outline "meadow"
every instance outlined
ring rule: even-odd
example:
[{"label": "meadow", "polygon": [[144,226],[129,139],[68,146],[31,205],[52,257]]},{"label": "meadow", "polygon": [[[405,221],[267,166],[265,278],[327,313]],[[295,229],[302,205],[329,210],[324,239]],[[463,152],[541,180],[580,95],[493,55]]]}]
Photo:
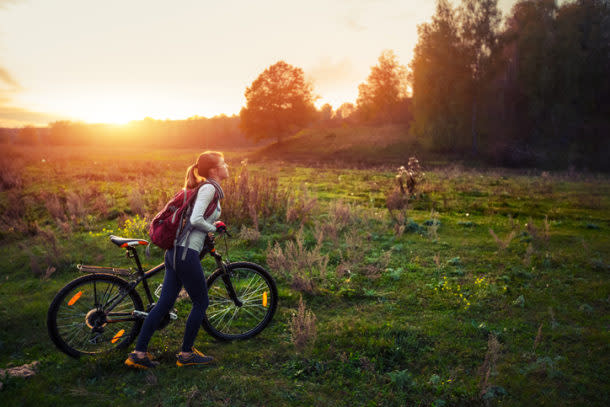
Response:
[{"label": "meadow", "polygon": [[[1,377],[0,405],[72,406],[103,405],[207,406],[344,405],[422,406],[481,405],[605,405],[609,388],[610,298],[609,270],[610,184],[607,175],[567,172],[521,171],[493,168],[472,170],[453,164],[410,163],[405,155],[402,172],[393,165],[363,167],[325,159],[310,167],[287,161],[247,161],[248,152],[227,152],[232,177],[224,182],[223,219],[236,236],[228,241],[230,259],[262,263],[278,281],[280,304],[272,324],[253,340],[220,344],[200,330],[195,346],[219,359],[215,366],[198,370],[179,369],[173,364],[190,307],[188,299],[176,303],[180,319],[154,335],[149,349],[161,365],[153,371],[132,371],[123,365],[127,351],[76,360],[55,349],[46,331],[46,311],[54,295],[65,284],[80,275],[75,264],[131,267],[130,259],[108,240],[108,235],[145,238],[148,221],[181,186],[186,167],[194,161],[198,152],[88,148],[2,146],[0,193],[0,370],[39,361],[35,377]],[[153,246],[150,259],[141,254],[145,268],[161,263],[163,252]],[[211,272],[214,265],[209,258],[203,260],[204,270]]]}]

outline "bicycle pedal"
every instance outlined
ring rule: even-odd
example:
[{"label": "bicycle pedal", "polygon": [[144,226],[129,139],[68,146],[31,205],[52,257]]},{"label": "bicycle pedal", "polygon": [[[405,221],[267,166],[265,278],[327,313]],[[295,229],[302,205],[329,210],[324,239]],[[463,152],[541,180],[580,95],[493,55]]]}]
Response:
[{"label": "bicycle pedal", "polygon": [[141,311],[137,310],[135,310],[131,313],[135,316],[138,317],[146,318],[148,316],[148,312]]}]

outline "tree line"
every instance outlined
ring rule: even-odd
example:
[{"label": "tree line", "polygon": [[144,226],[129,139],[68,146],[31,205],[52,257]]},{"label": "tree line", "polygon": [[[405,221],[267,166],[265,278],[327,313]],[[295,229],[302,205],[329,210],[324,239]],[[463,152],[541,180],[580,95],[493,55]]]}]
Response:
[{"label": "tree line", "polygon": [[240,112],[242,130],[253,139],[274,137],[278,141],[313,121],[328,123],[347,122],[368,124],[405,123],[417,141],[416,147],[424,151],[483,160],[495,165],[602,169],[609,170],[610,134],[610,6],[608,0],[573,0],[558,6],[555,0],[522,0],[516,3],[506,18],[502,19],[497,0],[462,0],[455,6],[447,0],[437,0],[437,7],[431,21],[418,26],[418,40],[409,69],[401,65],[392,51],[384,51],[365,82],[360,85],[356,105],[344,104],[334,113],[328,104],[316,111],[313,104],[315,96],[301,69],[280,61],[263,72],[246,91],[247,106]]},{"label": "tree line", "polygon": [[595,169],[609,169],[608,160],[610,133],[610,3],[606,0],[581,0],[566,2],[560,6],[553,0],[522,0],[515,4],[503,23],[495,0],[464,0],[455,8],[446,0],[439,0],[432,21],[418,27],[419,38],[410,67],[410,79],[413,89],[413,117],[412,130],[429,148],[485,156],[493,162],[504,165],[540,165],[552,167],[572,166]]},{"label": "tree line", "polygon": [[240,120],[238,116],[229,116],[221,115],[210,118],[196,116],[185,120],[159,120],[148,118],[131,122],[125,125],[101,124],[96,124],[68,121],[57,121],[49,124],[47,128],[38,128],[31,126],[27,126],[19,130],[16,134],[8,129],[0,132],[0,141],[28,144],[117,146],[140,146],[160,148],[185,147],[197,146],[203,148],[229,148],[254,146],[255,142],[246,138],[244,134],[239,127]]},{"label": "tree line", "polygon": [[[415,140],[414,150],[460,157],[466,156],[496,165],[587,168],[609,170],[610,136],[610,7],[609,0],[571,0],[558,5],[556,0],[519,0],[503,19],[496,0],[459,0],[455,5],[448,0],[437,0],[436,10],[430,21],[418,26],[418,40],[408,67],[401,65],[391,49],[382,53],[365,82],[359,85],[356,104],[346,103],[335,110],[329,105],[315,109],[316,96],[302,69],[280,61],[266,68],[245,91],[246,103],[238,116],[220,116],[209,119],[196,117],[187,120],[169,121],[146,119],[121,126],[60,122],[51,123],[46,137],[51,144],[92,144],[141,143],[154,146],[204,147],[249,146],[268,140],[277,142],[307,126],[365,125],[401,124]],[[21,140],[34,139],[32,128],[21,130]]]}]

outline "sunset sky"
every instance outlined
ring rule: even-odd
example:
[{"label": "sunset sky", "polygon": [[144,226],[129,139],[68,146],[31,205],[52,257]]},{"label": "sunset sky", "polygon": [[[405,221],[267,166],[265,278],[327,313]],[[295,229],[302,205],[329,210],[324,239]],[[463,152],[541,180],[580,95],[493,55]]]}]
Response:
[{"label": "sunset sky", "polygon": [[[0,0],[0,127],[18,127],[28,124],[43,125],[59,119],[79,120],[89,122],[123,123],[148,117],[160,119],[182,119],[197,115],[209,117],[219,114],[237,114],[245,102],[244,91],[265,68],[280,60],[302,68],[313,83],[315,93],[320,96],[317,105],[329,103],[336,108],[344,102],[355,102],[358,84],[364,82],[381,52],[386,49],[393,49],[402,64],[409,65],[417,38],[417,25],[430,19],[434,11],[436,1],[426,0],[244,1],[164,0],[108,0],[101,2],[86,0]],[[517,0],[499,0],[504,14]]]}]

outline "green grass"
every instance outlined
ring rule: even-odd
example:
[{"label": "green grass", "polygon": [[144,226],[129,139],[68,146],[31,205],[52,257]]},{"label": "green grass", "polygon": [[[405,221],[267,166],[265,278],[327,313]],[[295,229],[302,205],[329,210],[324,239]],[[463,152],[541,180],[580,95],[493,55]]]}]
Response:
[{"label": "green grass", "polygon": [[[610,187],[607,176],[521,173],[502,170],[466,171],[455,167],[430,171],[407,212],[413,230],[396,236],[384,200],[394,184],[392,171],[311,168],[274,162],[250,166],[251,173],[277,174],[281,185],[299,197],[306,193],[318,200],[302,229],[306,248],[314,249],[316,232],[333,221],[331,207],[339,200],[349,204],[353,217],[338,233],[336,242],[327,234],[321,244],[321,253],[330,256],[325,277],[310,269],[317,290],[303,294],[290,288],[290,280],[277,270],[270,270],[279,282],[280,304],[273,322],[260,336],[244,342],[218,343],[201,330],[195,346],[219,359],[216,366],[202,370],[176,369],[174,355],[180,345],[189,302],[178,303],[179,319],[154,335],[149,349],[163,363],[153,372],[130,371],[122,365],[126,352],[73,360],[53,347],[46,331],[46,310],[57,290],[79,275],[74,266],[79,263],[126,267],[130,260],[106,238],[108,229],[118,233],[123,220],[135,216],[130,206],[129,191],[136,186],[148,197],[178,188],[193,154],[184,151],[174,153],[142,152],[129,161],[86,150],[66,155],[61,149],[42,150],[14,150],[22,166],[21,185],[0,192],[3,213],[16,213],[20,222],[5,217],[0,248],[0,368],[38,361],[42,363],[35,377],[1,379],[0,405],[296,405],[511,405],[605,405],[610,365],[608,356],[610,301],[609,267]],[[301,224],[278,215],[261,221],[259,241],[231,240],[230,259],[265,263],[267,248],[277,242],[283,247],[297,236]],[[85,195],[85,216],[70,220],[71,232],[63,231],[45,205],[47,194],[57,194],[63,201],[70,190]],[[317,319],[315,344],[298,352],[290,340],[289,324],[301,296]],[[487,400],[481,396],[484,363],[490,335],[497,337],[501,347],[487,383]],[[49,264],[58,269],[46,280],[32,272],[32,262],[44,271]],[[488,229],[504,240],[512,230],[515,235],[504,250],[495,242]],[[56,251],[38,229],[52,230],[58,242]],[[92,208],[102,194],[108,203],[105,216]],[[350,264],[350,274],[339,275],[336,270],[351,257],[359,261]],[[162,252],[155,248],[145,267],[161,262]],[[432,215],[441,222],[435,236],[431,231]],[[227,156],[235,171],[241,156]],[[214,265],[208,258],[203,265],[208,272]],[[235,232],[240,227],[226,220]],[[545,215],[550,229],[545,234]]]}]

